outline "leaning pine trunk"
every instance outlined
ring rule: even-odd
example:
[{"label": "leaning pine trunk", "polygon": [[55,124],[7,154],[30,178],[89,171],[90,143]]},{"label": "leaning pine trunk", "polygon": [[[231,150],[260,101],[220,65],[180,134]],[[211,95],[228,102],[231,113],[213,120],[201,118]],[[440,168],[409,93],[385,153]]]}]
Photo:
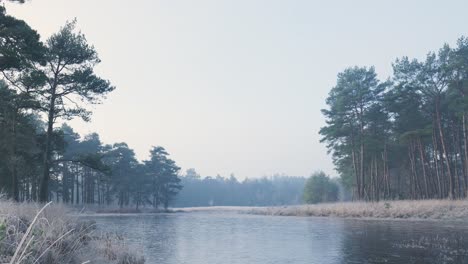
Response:
[{"label": "leaning pine trunk", "polygon": [[442,148],[443,154],[445,160],[449,182],[449,187],[448,198],[453,200],[454,196],[454,182],[453,175],[451,171],[450,160],[449,162],[448,152],[446,146],[444,134],[441,122],[440,109],[439,110],[440,106],[439,98],[436,103],[436,120],[439,132],[440,140]]},{"label": "leaning pine trunk", "polygon": [[438,198],[441,199],[443,198],[443,191],[441,181],[439,166],[438,159],[438,149],[437,136],[435,131],[436,129],[434,126],[432,134],[433,142],[433,149],[434,155],[433,153],[434,159],[435,168],[437,181],[438,194]]}]

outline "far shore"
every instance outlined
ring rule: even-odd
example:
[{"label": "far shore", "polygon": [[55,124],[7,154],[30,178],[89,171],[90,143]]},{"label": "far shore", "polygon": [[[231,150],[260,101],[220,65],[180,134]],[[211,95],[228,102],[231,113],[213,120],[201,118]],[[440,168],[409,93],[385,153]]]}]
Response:
[{"label": "far shore", "polygon": [[[166,209],[158,209],[143,207],[138,209],[134,208],[97,208],[91,207],[79,208],[77,207],[74,214],[77,215],[88,215],[92,214],[103,215],[116,215],[139,214],[153,214],[176,213],[205,212],[229,212],[248,213],[253,210],[258,210],[266,207],[248,206],[203,206],[201,207],[173,207]],[[77,214],[78,210],[80,212]]]},{"label": "far shore", "polygon": [[97,209],[99,210],[86,209],[85,213],[98,214],[102,215],[109,214],[115,215],[132,214],[184,213],[207,212],[226,212],[258,215],[281,216],[322,217],[351,218],[359,219],[404,220],[436,220],[457,221],[468,220],[468,200],[402,200],[400,201],[360,202],[348,202],[326,203],[307,205],[281,206],[259,207],[261,206],[218,206],[192,207],[161,209],[142,208],[137,210],[133,208],[113,209]]},{"label": "far shore", "polygon": [[250,214],[280,216],[328,217],[349,218],[374,219],[396,219],[419,220],[438,220],[455,221],[468,220],[468,200],[403,200],[401,201],[361,202],[350,202],[328,203],[309,205],[288,206],[256,208],[249,211]]}]

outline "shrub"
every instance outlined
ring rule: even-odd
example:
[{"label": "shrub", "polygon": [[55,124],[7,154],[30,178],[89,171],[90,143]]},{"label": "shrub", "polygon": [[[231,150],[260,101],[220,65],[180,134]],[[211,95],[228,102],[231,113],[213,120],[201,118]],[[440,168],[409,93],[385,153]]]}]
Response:
[{"label": "shrub", "polygon": [[315,173],[307,180],[304,188],[303,199],[305,203],[313,204],[323,202],[330,202],[337,201],[338,197],[338,187],[336,183],[330,180],[330,179],[324,172],[320,171]]}]

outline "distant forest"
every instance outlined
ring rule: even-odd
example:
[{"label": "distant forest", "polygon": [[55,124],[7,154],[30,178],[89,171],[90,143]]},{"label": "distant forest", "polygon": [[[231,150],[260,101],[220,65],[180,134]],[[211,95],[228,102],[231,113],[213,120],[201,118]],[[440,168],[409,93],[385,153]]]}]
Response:
[{"label": "distant forest", "polygon": [[228,179],[220,176],[201,178],[194,169],[189,169],[185,175],[181,177],[183,188],[175,199],[173,205],[177,207],[212,206],[265,206],[282,205],[301,204],[303,200],[303,192],[306,180],[304,177],[294,177],[279,175],[268,177],[251,179],[247,179],[240,181],[232,175]]},{"label": "distant forest", "polygon": [[393,64],[393,77],[383,81],[379,80],[373,67],[351,67],[338,74],[337,84],[330,92],[326,101],[328,108],[322,111],[328,124],[319,131],[333,155],[334,161],[343,182],[354,192],[354,199],[361,200],[398,199],[423,199],[442,198],[459,199],[466,198],[468,194],[468,141],[467,128],[468,96],[468,38],[461,37],[454,48],[446,44],[437,52],[429,52],[423,61],[406,57],[397,59]]}]

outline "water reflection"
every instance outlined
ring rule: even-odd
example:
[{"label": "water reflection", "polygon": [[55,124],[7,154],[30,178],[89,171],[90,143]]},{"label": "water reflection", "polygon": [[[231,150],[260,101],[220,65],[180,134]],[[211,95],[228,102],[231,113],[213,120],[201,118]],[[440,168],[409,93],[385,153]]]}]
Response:
[{"label": "water reflection", "polygon": [[161,264],[214,264],[221,263],[242,264],[246,263],[275,264],[317,263],[322,264],[355,263],[468,263],[468,258],[465,248],[468,249],[468,230],[466,225],[425,222],[351,220],[327,218],[278,217],[243,215],[232,213],[183,213],[179,214],[117,216],[105,216],[95,217],[100,229],[121,233],[127,237],[130,244],[141,251],[145,255],[148,264],[156,263]]},{"label": "water reflection", "polygon": [[419,222],[399,221],[352,220],[344,220],[344,233],[341,250],[341,263],[399,263],[403,264],[418,263],[468,263],[468,256],[464,249],[468,245],[466,225],[459,225],[420,221]]}]

